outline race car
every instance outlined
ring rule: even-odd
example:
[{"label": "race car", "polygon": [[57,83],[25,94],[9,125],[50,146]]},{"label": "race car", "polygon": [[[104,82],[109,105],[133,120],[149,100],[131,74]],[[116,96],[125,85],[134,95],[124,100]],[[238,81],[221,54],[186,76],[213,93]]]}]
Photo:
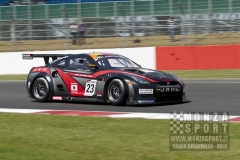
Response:
[{"label": "race car", "polygon": [[[29,96],[39,102],[54,101],[73,101],[86,102],[109,103],[113,105],[129,105],[152,104],[171,102],[190,102],[186,97],[185,88],[185,84],[178,76],[160,71],[143,68],[137,63],[126,57],[118,54],[108,53],[83,53],[81,54],[23,54],[22,57],[24,59],[43,58],[45,62],[45,66],[33,67],[29,72],[26,85]],[[52,61],[50,63],[49,61],[51,57]]]}]

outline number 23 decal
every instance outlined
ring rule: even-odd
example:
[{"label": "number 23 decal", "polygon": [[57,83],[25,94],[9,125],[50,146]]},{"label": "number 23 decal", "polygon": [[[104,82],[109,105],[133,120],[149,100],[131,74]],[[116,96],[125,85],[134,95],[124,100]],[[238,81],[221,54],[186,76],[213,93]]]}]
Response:
[{"label": "number 23 decal", "polygon": [[86,92],[89,93],[93,93],[94,91],[95,85],[93,84],[87,84],[87,86],[86,84],[87,88]]},{"label": "number 23 decal", "polygon": [[97,81],[98,80],[87,80],[86,82],[85,91],[84,95],[86,96],[90,96],[94,95],[96,87]]}]

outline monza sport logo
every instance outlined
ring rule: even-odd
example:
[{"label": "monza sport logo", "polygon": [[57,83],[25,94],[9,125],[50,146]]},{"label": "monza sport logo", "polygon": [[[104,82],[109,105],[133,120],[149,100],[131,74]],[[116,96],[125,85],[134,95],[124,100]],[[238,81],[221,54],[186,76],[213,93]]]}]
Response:
[{"label": "monza sport logo", "polygon": [[229,112],[172,112],[170,115],[169,129],[170,137],[170,150],[230,150],[230,144],[229,121]]}]

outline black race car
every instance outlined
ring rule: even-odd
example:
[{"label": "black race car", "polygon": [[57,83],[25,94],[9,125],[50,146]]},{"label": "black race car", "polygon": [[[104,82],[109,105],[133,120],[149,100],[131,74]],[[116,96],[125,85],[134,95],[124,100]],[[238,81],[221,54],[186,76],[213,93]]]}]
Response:
[{"label": "black race car", "polygon": [[[186,95],[184,89],[185,85],[181,79],[175,75],[155,70],[142,68],[140,65],[129,59],[121,55],[108,53],[88,53],[84,54],[74,54],[70,55],[56,54],[23,54],[22,59],[44,58],[45,66],[38,67],[34,67],[31,69],[27,79],[27,90],[30,97],[35,99],[40,102],[44,102],[52,100],[63,101],[84,101],[110,103],[113,105],[127,105],[150,104],[155,104],[169,102],[190,102],[186,99]],[[51,57],[53,61],[49,63]]]}]

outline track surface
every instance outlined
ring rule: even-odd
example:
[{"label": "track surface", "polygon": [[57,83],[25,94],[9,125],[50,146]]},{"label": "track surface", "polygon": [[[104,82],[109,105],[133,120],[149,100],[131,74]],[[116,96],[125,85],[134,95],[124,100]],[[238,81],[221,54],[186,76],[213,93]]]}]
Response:
[{"label": "track surface", "polygon": [[55,102],[43,103],[39,103],[27,97],[26,86],[26,81],[0,81],[0,108],[9,108],[32,109],[43,109],[66,110],[78,110],[101,111],[106,111],[129,112],[139,112],[162,113],[166,113],[174,111],[195,112],[228,112],[232,115],[240,115],[240,79],[235,79],[233,80],[185,80],[186,86],[187,95],[188,99],[192,101],[191,103],[164,105],[153,106],[131,107],[133,106],[119,107],[102,104],[93,104],[69,103]]}]

